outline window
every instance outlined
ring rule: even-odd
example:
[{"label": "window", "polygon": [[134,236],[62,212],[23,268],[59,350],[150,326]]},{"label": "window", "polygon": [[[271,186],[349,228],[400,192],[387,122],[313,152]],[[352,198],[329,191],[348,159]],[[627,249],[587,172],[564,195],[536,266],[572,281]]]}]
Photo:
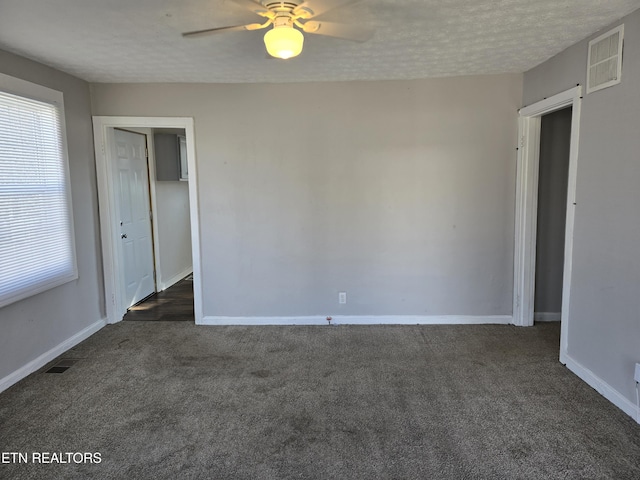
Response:
[{"label": "window", "polygon": [[63,102],[61,93],[47,88],[0,74],[0,307],[62,284],[77,278],[75,251],[68,170]]}]

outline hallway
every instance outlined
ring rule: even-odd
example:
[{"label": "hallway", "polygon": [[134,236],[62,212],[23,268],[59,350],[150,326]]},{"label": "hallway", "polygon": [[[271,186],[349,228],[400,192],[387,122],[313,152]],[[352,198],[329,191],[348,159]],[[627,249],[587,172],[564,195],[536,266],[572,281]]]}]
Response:
[{"label": "hallway", "polygon": [[123,318],[126,321],[184,321],[195,322],[194,314],[193,295],[193,285],[192,274],[164,291],[155,293],[142,302],[130,308]]}]

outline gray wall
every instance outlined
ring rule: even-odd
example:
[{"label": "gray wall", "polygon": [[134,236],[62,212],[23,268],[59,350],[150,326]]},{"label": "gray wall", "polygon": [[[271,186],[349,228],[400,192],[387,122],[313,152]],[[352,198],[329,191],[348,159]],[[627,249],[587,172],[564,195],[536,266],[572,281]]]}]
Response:
[{"label": "gray wall", "polygon": [[568,173],[570,148],[572,108],[568,108],[542,116],[541,129],[539,174],[535,285],[535,312],[561,313],[565,229]]},{"label": "gray wall", "polygon": [[64,96],[76,246],[79,279],[0,309],[0,380],[89,326],[105,317],[98,227],[97,200],[89,88],[87,83],[71,76],[18,56],[0,50],[0,72],[63,92]]},{"label": "gray wall", "polygon": [[[625,23],[625,39],[622,84],[585,96],[582,107],[577,181],[573,267],[570,309],[568,355],[611,386],[630,402],[635,404],[634,362],[640,362],[640,256],[640,222],[637,215],[640,202],[640,136],[639,132],[640,92],[640,11],[636,11],[614,25]],[[579,84],[585,84],[588,38],[525,74],[523,104],[529,104]]]},{"label": "gray wall", "polygon": [[188,182],[180,181],[156,181],[156,209],[153,220],[157,222],[158,236],[160,269],[161,275],[159,279],[160,286],[164,285],[166,289],[171,279],[188,271],[192,271],[190,216],[188,189]]},{"label": "gray wall", "polygon": [[[286,316],[334,314],[511,315],[516,121],[516,112],[522,97],[522,75],[505,75],[407,81],[269,85],[92,84],[94,115],[191,116],[195,118],[205,315],[246,316]],[[348,292],[348,305],[338,306],[337,291]]]}]

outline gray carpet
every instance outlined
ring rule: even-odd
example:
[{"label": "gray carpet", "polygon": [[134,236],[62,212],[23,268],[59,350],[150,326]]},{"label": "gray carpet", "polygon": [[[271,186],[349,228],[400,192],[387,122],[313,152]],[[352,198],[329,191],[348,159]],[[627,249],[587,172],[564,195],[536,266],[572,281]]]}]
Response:
[{"label": "gray carpet", "polygon": [[505,326],[343,326],[309,327],[199,327],[185,323],[123,322],[108,326],[63,356],[81,359],[62,374],[37,372],[0,395],[0,452],[100,452],[100,464],[0,464],[0,478],[259,479],[640,479],[640,426],[558,363],[559,324],[545,324],[528,329]]}]

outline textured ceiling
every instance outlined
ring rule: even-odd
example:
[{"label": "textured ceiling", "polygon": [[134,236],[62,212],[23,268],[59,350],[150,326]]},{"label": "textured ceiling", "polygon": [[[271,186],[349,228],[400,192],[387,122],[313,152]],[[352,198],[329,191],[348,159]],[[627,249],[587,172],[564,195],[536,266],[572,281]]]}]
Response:
[{"label": "textured ceiling", "polygon": [[0,48],[28,57],[93,82],[219,82],[223,83],[411,79],[444,76],[524,72],[605,26],[640,7],[640,0],[365,0],[357,4],[329,12],[320,18],[346,23],[360,22],[375,28],[375,35],[363,44],[329,37],[305,34],[305,49],[299,57],[284,61],[267,58],[262,40],[265,31],[240,31],[190,39],[181,38],[182,31],[258,22],[261,18],[228,0],[0,0]]}]

